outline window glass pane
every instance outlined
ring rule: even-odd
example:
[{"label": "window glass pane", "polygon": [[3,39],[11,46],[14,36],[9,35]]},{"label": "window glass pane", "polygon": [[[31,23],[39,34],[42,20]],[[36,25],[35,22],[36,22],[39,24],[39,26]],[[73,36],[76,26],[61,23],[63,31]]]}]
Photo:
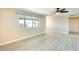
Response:
[{"label": "window glass pane", "polygon": [[36,24],[34,19],[33,22],[33,27],[36,27]]},{"label": "window glass pane", "polygon": [[19,20],[19,24],[24,24],[24,20]]},{"label": "window glass pane", "polygon": [[39,27],[39,23],[38,20],[33,20],[33,27]]},{"label": "window glass pane", "polygon": [[22,29],[24,26],[24,20],[19,20],[19,24]]},{"label": "window glass pane", "polygon": [[38,21],[36,21],[34,22],[38,24]]},{"label": "window glass pane", "polygon": [[32,28],[32,20],[26,20],[26,28]]},{"label": "window glass pane", "polygon": [[37,24],[33,23],[33,27],[36,27],[36,25]]},{"label": "window glass pane", "polygon": [[37,25],[36,23],[36,27],[39,27],[38,23]]}]

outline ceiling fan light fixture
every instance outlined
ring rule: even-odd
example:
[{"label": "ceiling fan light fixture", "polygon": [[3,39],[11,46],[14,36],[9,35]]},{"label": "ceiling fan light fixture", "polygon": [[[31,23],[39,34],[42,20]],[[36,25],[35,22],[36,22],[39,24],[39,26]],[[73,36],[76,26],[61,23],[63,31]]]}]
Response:
[{"label": "ceiling fan light fixture", "polygon": [[60,12],[56,12],[56,15],[60,15]]}]

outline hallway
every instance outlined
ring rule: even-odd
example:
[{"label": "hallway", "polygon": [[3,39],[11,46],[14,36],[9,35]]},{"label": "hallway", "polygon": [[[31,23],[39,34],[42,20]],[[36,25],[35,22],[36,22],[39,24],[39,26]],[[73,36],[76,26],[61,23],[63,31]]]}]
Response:
[{"label": "hallway", "polygon": [[27,39],[22,40],[18,42],[10,44],[3,46],[0,47],[0,50],[3,51],[78,51],[79,49],[79,37],[77,36],[65,34],[61,33],[53,32],[51,33],[39,35],[35,37]]}]

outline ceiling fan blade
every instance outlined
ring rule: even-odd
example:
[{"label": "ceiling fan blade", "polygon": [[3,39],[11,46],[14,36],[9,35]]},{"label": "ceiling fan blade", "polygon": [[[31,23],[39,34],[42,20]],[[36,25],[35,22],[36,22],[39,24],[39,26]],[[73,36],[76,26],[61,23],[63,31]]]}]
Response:
[{"label": "ceiling fan blade", "polygon": [[62,11],[66,10],[67,9],[63,8]]},{"label": "ceiling fan blade", "polygon": [[62,13],[67,13],[69,11],[59,11]]}]

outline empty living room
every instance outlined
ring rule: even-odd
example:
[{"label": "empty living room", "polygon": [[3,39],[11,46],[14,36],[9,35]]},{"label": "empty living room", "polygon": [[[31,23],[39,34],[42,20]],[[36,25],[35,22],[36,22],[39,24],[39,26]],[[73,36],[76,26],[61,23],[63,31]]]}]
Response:
[{"label": "empty living room", "polygon": [[0,8],[0,51],[79,51],[79,8]]}]

